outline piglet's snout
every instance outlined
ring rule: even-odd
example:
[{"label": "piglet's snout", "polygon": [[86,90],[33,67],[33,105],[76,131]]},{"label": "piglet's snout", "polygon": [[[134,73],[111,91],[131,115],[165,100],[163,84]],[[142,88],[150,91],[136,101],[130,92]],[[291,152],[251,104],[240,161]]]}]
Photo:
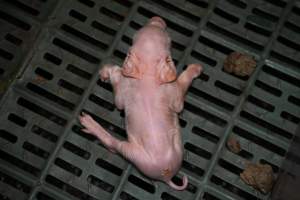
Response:
[{"label": "piglet's snout", "polygon": [[166,28],[166,24],[164,20],[162,18],[155,16],[157,17],[153,17],[149,20],[149,24],[151,25],[158,26],[160,28],[164,29]]}]

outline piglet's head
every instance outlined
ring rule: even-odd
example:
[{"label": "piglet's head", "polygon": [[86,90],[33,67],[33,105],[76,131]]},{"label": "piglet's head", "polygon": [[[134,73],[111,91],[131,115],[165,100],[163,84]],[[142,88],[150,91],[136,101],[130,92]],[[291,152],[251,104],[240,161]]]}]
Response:
[{"label": "piglet's head", "polygon": [[166,30],[166,24],[162,18],[158,17],[152,17],[149,21],[145,26],[136,33],[133,39],[133,44],[128,53],[123,66],[123,75],[129,77],[138,79],[142,79],[149,76],[155,77],[156,81],[160,84],[171,82],[176,79],[176,69],[171,57],[170,52],[170,45],[171,41],[169,36]]}]

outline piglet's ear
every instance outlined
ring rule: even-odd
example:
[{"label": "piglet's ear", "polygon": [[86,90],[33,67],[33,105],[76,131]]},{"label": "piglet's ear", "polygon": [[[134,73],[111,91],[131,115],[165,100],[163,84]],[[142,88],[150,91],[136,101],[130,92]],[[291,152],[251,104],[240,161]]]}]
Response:
[{"label": "piglet's ear", "polygon": [[161,84],[171,82],[175,80],[176,78],[176,69],[173,61],[172,60],[171,56],[168,56],[167,58],[161,61],[158,67],[158,79],[160,83]]},{"label": "piglet's ear", "polygon": [[141,74],[139,69],[138,66],[139,62],[137,58],[134,54],[132,54],[129,52],[124,62],[122,69],[122,75],[128,77],[139,79],[141,78]]}]

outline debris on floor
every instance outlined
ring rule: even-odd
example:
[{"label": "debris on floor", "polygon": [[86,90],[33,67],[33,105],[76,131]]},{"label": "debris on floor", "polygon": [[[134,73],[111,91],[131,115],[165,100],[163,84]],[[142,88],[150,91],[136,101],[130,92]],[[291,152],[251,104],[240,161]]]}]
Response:
[{"label": "debris on floor", "polygon": [[251,186],[255,189],[258,190],[263,193],[266,194],[271,191],[274,181],[275,177],[274,179],[273,171],[271,166],[267,164],[262,164],[258,163],[258,164],[249,163],[246,167],[244,171],[240,174],[240,178],[247,184]]},{"label": "debris on floor", "polygon": [[235,74],[235,75],[244,77],[245,76],[250,76],[254,71],[256,67],[256,62],[252,56],[240,53],[241,52],[233,52],[228,55],[224,62],[224,71]]},{"label": "debris on floor", "polygon": [[227,148],[232,152],[237,154],[241,151],[241,147],[239,142],[236,138],[231,136],[227,141]]}]

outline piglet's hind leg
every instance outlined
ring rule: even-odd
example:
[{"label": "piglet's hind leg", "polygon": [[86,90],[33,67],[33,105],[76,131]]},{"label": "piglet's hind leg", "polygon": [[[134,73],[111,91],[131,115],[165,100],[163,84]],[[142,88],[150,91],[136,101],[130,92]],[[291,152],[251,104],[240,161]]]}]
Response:
[{"label": "piglet's hind leg", "polygon": [[114,153],[118,152],[119,153],[127,159],[131,161],[137,165],[140,160],[140,156],[139,155],[141,152],[138,147],[134,144],[127,141],[123,141],[119,140],[111,135],[88,114],[83,113],[79,118],[79,119],[81,123],[84,127],[82,131],[95,136],[112,152]]},{"label": "piglet's hind leg", "polygon": [[82,114],[79,118],[80,123],[85,127],[81,130],[86,133],[91,134],[97,137],[110,151],[115,153],[116,152],[116,148],[115,147],[120,141],[111,135],[88,114],[82,113]]}]

